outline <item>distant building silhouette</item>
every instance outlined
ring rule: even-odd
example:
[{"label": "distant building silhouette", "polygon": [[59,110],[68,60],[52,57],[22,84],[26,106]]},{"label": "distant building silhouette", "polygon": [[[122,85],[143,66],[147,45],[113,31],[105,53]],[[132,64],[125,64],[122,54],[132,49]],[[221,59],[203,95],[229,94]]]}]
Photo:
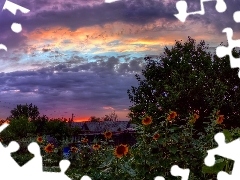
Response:
[{"label": "distant building silhouette", "polygon": [[135,129],[136,125],[135,124],[131,124],[130,121],[107,121],[95,122],[87,121],[85,122],[73,122],[71,123],[71,127],[77,127],[81,129],[81,133],[76,136],[72,138],[73,143],[75,143],[80,142],[81,138],[86,137],[89,139],[89,142],[92,142],[93,139],[96,138],[104,140],[104,131],[108,131],[112,132],[113,136],[112,138],[113,142],[114,145],[122,143],[131,145],[135,144],[136,141],[134,135],[136,133]]}]

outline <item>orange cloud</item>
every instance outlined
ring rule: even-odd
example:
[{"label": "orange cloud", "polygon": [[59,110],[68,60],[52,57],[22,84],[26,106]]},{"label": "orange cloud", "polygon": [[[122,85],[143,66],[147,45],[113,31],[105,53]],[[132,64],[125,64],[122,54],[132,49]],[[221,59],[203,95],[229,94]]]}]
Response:
[{"label": "orange cloud", "polygon": [[[40,52],[43,48],[48,49],[60,48],[62,51],[66,50],[77,51],[94,54],[112,52],[154,52],[158,53],[165,46],[170,46],[175,44],[175,40],[187,40],[188,35],[198,40],[212,41],[216,42],[221,41],[215,37],[209,34],[215,34],[215,28],[211,25],[204,25],[199,22],[194,22],[189,21],[184,24],[178,21],[168,22],[162,18],[154,22],[144,25],[137,25],[118,22],[113,23],[102,26],[93,26],[80,28],[75,31],[71,31],[70,29],[63,27],[54,27],[47,29],[40,29],[28,34],[29,44],[36,45],[33,47],[39,48]],[[202,29],[201,35],[199,35],[199,29]]]}]

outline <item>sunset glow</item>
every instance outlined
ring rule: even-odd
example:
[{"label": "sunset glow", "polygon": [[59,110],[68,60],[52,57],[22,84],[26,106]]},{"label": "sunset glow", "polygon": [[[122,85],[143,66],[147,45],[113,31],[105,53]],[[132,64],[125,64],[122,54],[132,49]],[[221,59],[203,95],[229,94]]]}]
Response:
[{"label": "sunset glow", "polygon": [[[158,56],[163,53],[165,46],[170,48],[175,44],[175,40],[186,41],[189,35],[198,41],[203,40],[209,45],[212,52],[222,42],[226,43],[226,35],[220,31],[225,27],[232,27],[234,31],[233,39],[240,38],[239,25],[235,23],[224,13],[220,14],[216,12],[214,3],[208,3],[208,9],[205,16],[197,15],[189,16],[184,24],[174,17],[177,11],[174,1],[168,0],[163,1],[149,0],[139,4],[138,0],[129,1],[123,0],[110,3],[92,0],[85,1],[63,0],[55,0],[43,2],[36,0],[30,1],[18,0],[18,4],[30,10],[27,14],[17,12],[16,16],[5,10],[1,11],[0,20],[1,27],[0,42],[8,46],[8,51],[0,50],[0,68],[1,74],[0,78],[1,84],[0,91],[1,97],[0,102],[1,112],[0,117],[5,118],[10,115],[10,111],[19,104],[33,103],[38,106],[41,115],[45,114],[49,117],[71,118],[73,112],[75,121],[86,121],[92,116],[103,117],[115,110],[120,120],[130,120],[127,116],[131,104],[126,90],[138,85],[135,74],[140,74],[144,66],[144,56]],[[10,28],[15,20],[22,25],[22,30],[19,34],[12,32]],[[198,1],[192,3],[189,10],[193,11],[201,7]],[[237,2],[226,2],[233,13]]]}]

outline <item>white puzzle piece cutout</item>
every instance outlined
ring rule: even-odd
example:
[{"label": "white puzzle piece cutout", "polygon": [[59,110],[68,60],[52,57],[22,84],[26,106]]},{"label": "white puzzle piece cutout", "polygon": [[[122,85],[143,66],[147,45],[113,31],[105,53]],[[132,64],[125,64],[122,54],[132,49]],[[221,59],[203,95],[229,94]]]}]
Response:
[{"label": "white puzzle piece cutout", "polygon": [[3,5],[3,10],[7,9],[8,10],[13,14],[16,15],[17,10],[19,10],[23,13],[27,13],[31,11],[30,10],[21,6],[10,1],[6,0],[4,6]]},{"label": "white puzzle piece cutout", "polygon": [[233,18],[236,23],[240,23],[240,11],[236,11],[235,13],[234,11]]},{"label": "white puzzle piece cutout", "polygon": [[[181,177],[181,180],[188,180],[190,172],[190,169],[183,169],[181,168],[177,165],[173,165],[171,168],[171,175],[176,177],[179,176]],[[158,176],[153,179],[155,180],[165,180],[165,178],[161,176]]]},{"label": "white puzzle piece cutout", "polygon": [[105,0],[105,3],[112,3],[120,0]]},{"label": "white puzzle piece cutout", "polygon": [[[10,11],[13,15],[16,15],[17,10],[21,11],[22,13],[26,13],[30,12],[30,10],[21,6],[10,1],[6,0],[4,5],[2,9],[2,10],[6,10]],[[22,25],[18,23],[14,22],[13,24],[12,22],[11,29],[12,31],[16,33],[20,33],[22,30]],[[2,49],[6,51],[7,51],[7,47],[3,44],[0,44],[0,49]]]},{"label": "white puzzle piece cutout", "polygon": [[[40,149],[39,145],[35,142],[30,143],[28,147],[28,151],[34,155],[34,157],[21,167],[16,161],[12,158],[11,153],[15,152],[19,149],[19,145],[16,141],[11,141],[7,147],[4,147],[2,143],[0,141],[0,166],[1,172],[0,179],[14,179],[19,178],[17,179],[34,180],[32,179],[41,180],[51,180],[55,179],[60,180],[71,180],[65,173],[67,169],[68,169],[70,165],[70,161],[66,160],[64,160],[60,161],[59,166],[61,170],[61,172],[44,172],[43,169],[43,163]],[[5,128],[9,126],[9,124],[4,123],[4,124],[0,126],[0,132],[2,132]],[[91,180],[91,178],[87,176],[83,176],[80,180]]]},{"label": "white puzzle piece cutout", "polygon": [[200,0],[201,10],[199,11],[193,12],[189,12],[188,14],[187,9],[188,6],[186,1],[182,0],[181,0],[176,3],[176,9],[178,10],[178,14],[174,14],[174,16],[180,20],[181,22],[185,22],[186,18],[190,15],[198,14],[201,15],[205,14],[205,11],[203,3],[209,1],[216,1],[216,4],[215,9],[220,13],[224,12],[225,10],[226,12],[227,7],[225,2],[223,1],[225,0]]},{"label": "white puzzle piece cutout", "polygon": [[[231,39],[233,38],[233,31],[232,29],[228,27],[228,28],[223,29],[222,33],[223,32],[225,32],[227,37],[228,43],[228,47],[222,46],[217,47],[216,49],[216,53],[219,58],[221,58],[227,55],[229,55],[230,60],[230,64],[231,68],[240,68],[240,58],[237,58],[233,57],[232,52],[233,48],[238,47],[240,47],[240,38],[239,40],[235,40]],[[240,77],[240,70],[238,73],[239,79]]]},{"label": "white puzzle piece cutout", "polygon": [[207,151],[208,155],[207,156],[204,160],[205,165],[209,166],[213,166],[215,163],[215,155],[221,156],[234,161],[234,163],[231,175],[223,171],[220,171],[217,176],[217,179],[220,180],[238,180],[240,176],[240,158],[239,154],[240,150],[240,140],[239,138],[231,142],[227,143],[225,141],[225,137],[223,133],[217,133],[214,138],[217,143],[218,143],[218,147]]}]

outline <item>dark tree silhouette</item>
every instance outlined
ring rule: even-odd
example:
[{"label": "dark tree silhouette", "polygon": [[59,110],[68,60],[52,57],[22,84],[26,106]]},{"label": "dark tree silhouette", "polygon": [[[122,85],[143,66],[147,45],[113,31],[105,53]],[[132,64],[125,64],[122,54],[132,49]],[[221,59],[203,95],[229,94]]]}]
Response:
[{"label": "dark tree silhouette", "polygon": [[27,105],[29,104],[23,105],[17,105],[17,107],[10,111],[11,113],[11,115],[6,119],[10,119],[10,120],[14,118],[26,117],[30,119],[32,121],[36,120],[40,113],[39,112],[38,107],[34,105],[33,107],[32,103],[31,102],[31,104]]},{"label": "dark tree silhouette", "polygon": [[95,116],[91,116],[88,120],[92,122],[97,122],[101,121],[101,118]]}]

